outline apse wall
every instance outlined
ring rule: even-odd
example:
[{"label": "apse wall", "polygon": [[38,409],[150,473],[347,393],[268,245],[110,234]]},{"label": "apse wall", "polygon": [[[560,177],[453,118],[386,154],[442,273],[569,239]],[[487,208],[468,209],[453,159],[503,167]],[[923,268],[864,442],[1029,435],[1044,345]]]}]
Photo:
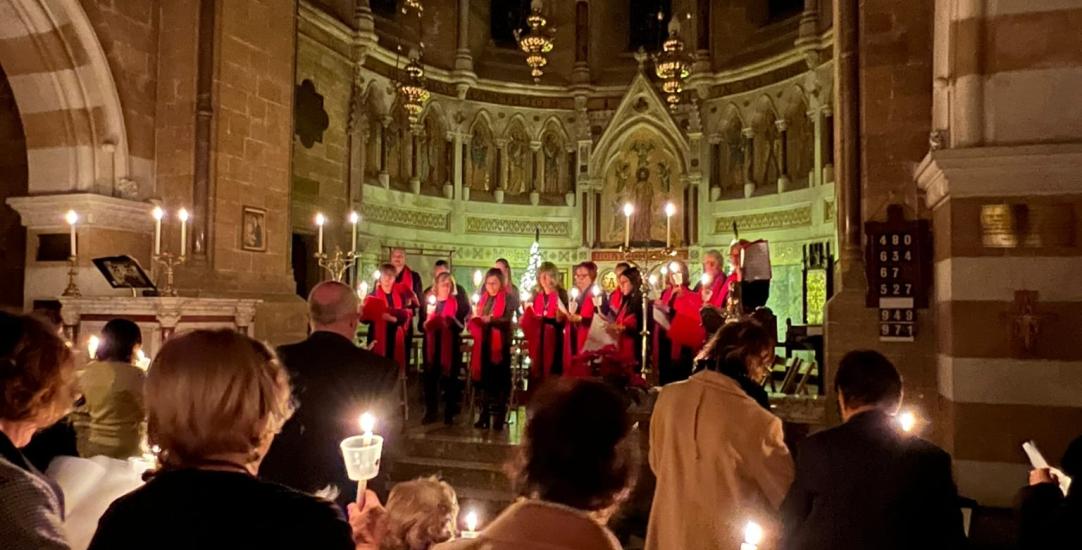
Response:
[{"label": "apse wall", "polygon": [[[326,247],[349,247],[348,210],[360,211],[361,273],[369,273],[392,245],[408,248],[411,264],[425,274],[436,259],[450,257],[460,283],[472,290],[471,273],[506,257],[518,272],[525,266],[535,234],[539,234],[543,255],[566,273],[576,261],[595,260],[605,275],[621,257],[616,250],[625,234],[620,205],[629,199],[651,213],[634,216],[631,240],[660,248],[666,239],[665,201],[677,204],[670,237],[697,277],[702,252],[729,246],[734,221],[742,238],[770,240],[774,277],[770,304],[782,321],[804,322],[804,248],[834,241],[834,191],[830,149],[831,63],[832,32],[821,25],[797,25],[810,14],[774,26],[770,42],[787,42],[788,48],[767,47],[744,63],[702,68],[693,75],[683,106],[672,112],[658,93],[650,59],[634,59],[623,83],[560,84],[559,78],[537,84],[481,76],[485,71],[468,72],[426,65],[426,86],[433,94],[417,122],[410,123],[393,90],[405,58],[393,48],[379,17],[372,35],[314,4],[301,3],[298,29],[292,213],[295,276],[300,289],[317,281],[320,273],[311,257],[315,244],[314,215],[321,211],[331,220],[325,228]],[[820,323],[826,272],[813,268],[808,276],[807,321]]]}]

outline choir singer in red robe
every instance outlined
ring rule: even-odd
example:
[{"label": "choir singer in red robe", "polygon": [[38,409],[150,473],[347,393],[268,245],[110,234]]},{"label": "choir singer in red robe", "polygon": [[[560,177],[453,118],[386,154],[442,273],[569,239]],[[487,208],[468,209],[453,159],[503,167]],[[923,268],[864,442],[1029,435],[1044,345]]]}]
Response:
[{"label": "choir singer in red robe", "polygon": [[737,242],[730,247],[730,254],[733,270],[727,277],[723,271],[724,261],[722,255],[716,250],[710,250],[705,253],[702,262],[703,272],[701,280],[694,290],[699,293],[705,307],[711,307],[721,311],[726,310],[726,301],[731,290],[739,281],[739,270],[740,246]]},{"label": "choir singer in red robe", "polygon": [[445,425],[453,425],[455,416],[459,413],[462,388],[459,379],[462,355],[460,351],[461,337],[469,311],[468,306],[457,294],[457,286],[449,272],[443,271],[437,275],[433,289],[427,295],[425,309],[425,320],[422,325],[424,332],[424,367],[426,410],[422,423],[431,423],[436,421],[438,402],[438,389],[442,385],[445,402],[444,419]]},{"label": "choir singer in red robe", "polygon": [[596,284],[597,266],[594,262],[588,261],[576,265],[573,269],[574,284],[569,294],[569,322],[567,330],[567,336],[572,357],[579,355],[587,339],[594,316],[605,309],[604,294]]},{"label": "choir singer in red robe", "polygon": [[530,388],[536,387],[549,376],[561,376],[570,364],[570,345],[564,333],[569,320],[567,292],[559,286],[557,268],[552,262],[543,262],[538,269],[538,285],[533,296],[522,304],[524,309],[520,324],[527,342],[531,361]]},{"label": "choir singer in red robe", "polygon": [[483,292],[477,295],[473,315],[467,325],[473,339],[473,344],[470,362],[470,376],[475,386],[482,393],[482,407],[479,419],[473,426],[482,430],[491,427],[498,431],[502,430],[505,423],[511,383],[511,362],[512,318],[519,305],[517,297],[507,292],[503,272],[497,268],[492,268],[486,273]]},{"label": "choir singer in red robe", "polygon": [[377,286],[368,296],[365,301],[361,318],[368,326],[367,343],[373,351],[383,356],[394,360],[399,366],[401,373],[406,368],[408,344],[407,336],[413,317],[411,307],[412,296],[403,291],[395,282],[395,267],[388,263],[380,266],[380,277]]},{"label": "choir singer in red robe", "polygon": [[694,358],[702,346],[705,335],[700,322],[699,311],[703,304],[701,296],[690,288],[688,268],[684,261],[674,260],[667,265],[666,287],[659,298],[653,304],[655,319],[661,318],[663,322],[655,323],[654,338],[654,363],[658,368],[660,386],[686,379],[691,375]]},{"label": "choir singer in red robe", "polygon": [[621,360],[633,366],[634,372],[641,372],[642,368],[641,360],[642,354],[642,332],[645,320],[642,305],[642,276],[637,267],[629,267],[618,276],[618,287],[622,296],[619,308],[615,311],[614,320],[608,327],[609,333],[617,340],[617,353]]}]

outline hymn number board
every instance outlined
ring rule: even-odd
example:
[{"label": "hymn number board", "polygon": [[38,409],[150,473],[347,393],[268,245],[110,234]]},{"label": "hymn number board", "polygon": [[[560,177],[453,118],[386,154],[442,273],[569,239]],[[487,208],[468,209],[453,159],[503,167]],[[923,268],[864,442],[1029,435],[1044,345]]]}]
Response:
[{"label": "hymn number board", "polygon": [[922,220],[906,221],[901,205],[889,205],[887,222],[867,222],[864,229],[867,237],[866,254],[867,277],[869,286],[865,305],[879,309],[879,328],[880,340],[897,342],[914,341],[916,334],[916,308],[926,308],[928,304],[928,284],[931,266],[930,257],[930,234],[927,221]]}]

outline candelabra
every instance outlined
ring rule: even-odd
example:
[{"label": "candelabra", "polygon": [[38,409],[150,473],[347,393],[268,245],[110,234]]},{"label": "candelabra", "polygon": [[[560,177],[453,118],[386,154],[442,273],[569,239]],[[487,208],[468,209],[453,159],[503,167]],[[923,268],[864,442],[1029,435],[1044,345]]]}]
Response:
[{"label": "candelabra", "polygon": [[337,246],[333,255],[329,255],[324,252],[318,252],[314,256],[317,260],[320,267],[327,271],[330,276],[336,281],[342,281],[346,272],[353,266],[357,258],[356,252],[352,250],[348,252],[344,252]]},{"label": "candelabra", "polygon": [[164,286],[158,289],[160,295],[165,296],[174,297],[178,296],[178,292],[174,284],[174,269],[187,261],[187,255],[177,255],[166,252],[151,255],[152,260],[156,266],[160,266],[164,269],[165,279]]},{"label": "candelabra", "polygon": [[70,297],[80,297],[81,293],[76,282],[76,277],[78,273],[77,262],[77,257],[73,255],[68,258],[69,269],[68,272],[68,284],[61,296]]},{"label": "candelabra", "polygon": [[[642,297],[642,328],[640,335],[642,339],[641,356],[642,373],[646,377],[650,372],[648,361],[648,345],[651,334],[647,315],[651,314],[649,298],[649,293],[652,288],[648,280],[648,275],[654,268],[676,256],[676,250],[670,246],[659,249],[652,249],[648,246],[641,251],[637,251],[629,245],[622,245],[619,250],[623,255],[625,261],[640,268],[641,279],[640,290]],[[635,261],[636,256],[641,261]]]}]

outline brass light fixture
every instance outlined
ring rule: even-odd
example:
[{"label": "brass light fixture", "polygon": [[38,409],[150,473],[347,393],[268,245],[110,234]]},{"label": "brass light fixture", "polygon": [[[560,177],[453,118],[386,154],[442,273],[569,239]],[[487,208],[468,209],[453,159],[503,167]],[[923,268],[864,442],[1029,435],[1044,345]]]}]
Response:
[{"label": "brass light fixture", "polygon": [[514,30],[514,35],[519,47],[526,55],[526,61],[531,69],[531,74],[536,84],[544,73],[542,68],[547,64],[546,54],[552,51],[554,46],[553,39],[555,28],[546,26],[548,22],[542,13],[542,0],[532,0],[530,14],[526,17],[527,28]]},{"label": "brass light fixture", "polygon": [[[680,102],[684,84],[691,74],[691,61],[685,53],[685,44],[680,36],[680,23],[678,17],[673,17],[668,26],[668,38],[664,41],[660,52],[654,56],[656,74],[662,81],[661,87],[666,96],[666,101],[671,109],[675,109]],[[658,13],[658,20],[663,21],[663,13]]]},{"label": "brass light fixture", "polygon": [[420,15],[423,11],[423,5],[421,0],[404,0],[404,2],[401,10],[404,15],[410,10],[414,10]]},{"label": "brass light fixture", "polygon": [[403,107],[407,114],[408,119],[411,125],[416,125],[420,123],[420,117],[425,105],[431,94],[425,87],[424,76],[424,69],[420,61],[420,55],[417,50],[411,50],[408,62],[403,69],[405,76],[397,86],[397,91],[401,98]]}]

